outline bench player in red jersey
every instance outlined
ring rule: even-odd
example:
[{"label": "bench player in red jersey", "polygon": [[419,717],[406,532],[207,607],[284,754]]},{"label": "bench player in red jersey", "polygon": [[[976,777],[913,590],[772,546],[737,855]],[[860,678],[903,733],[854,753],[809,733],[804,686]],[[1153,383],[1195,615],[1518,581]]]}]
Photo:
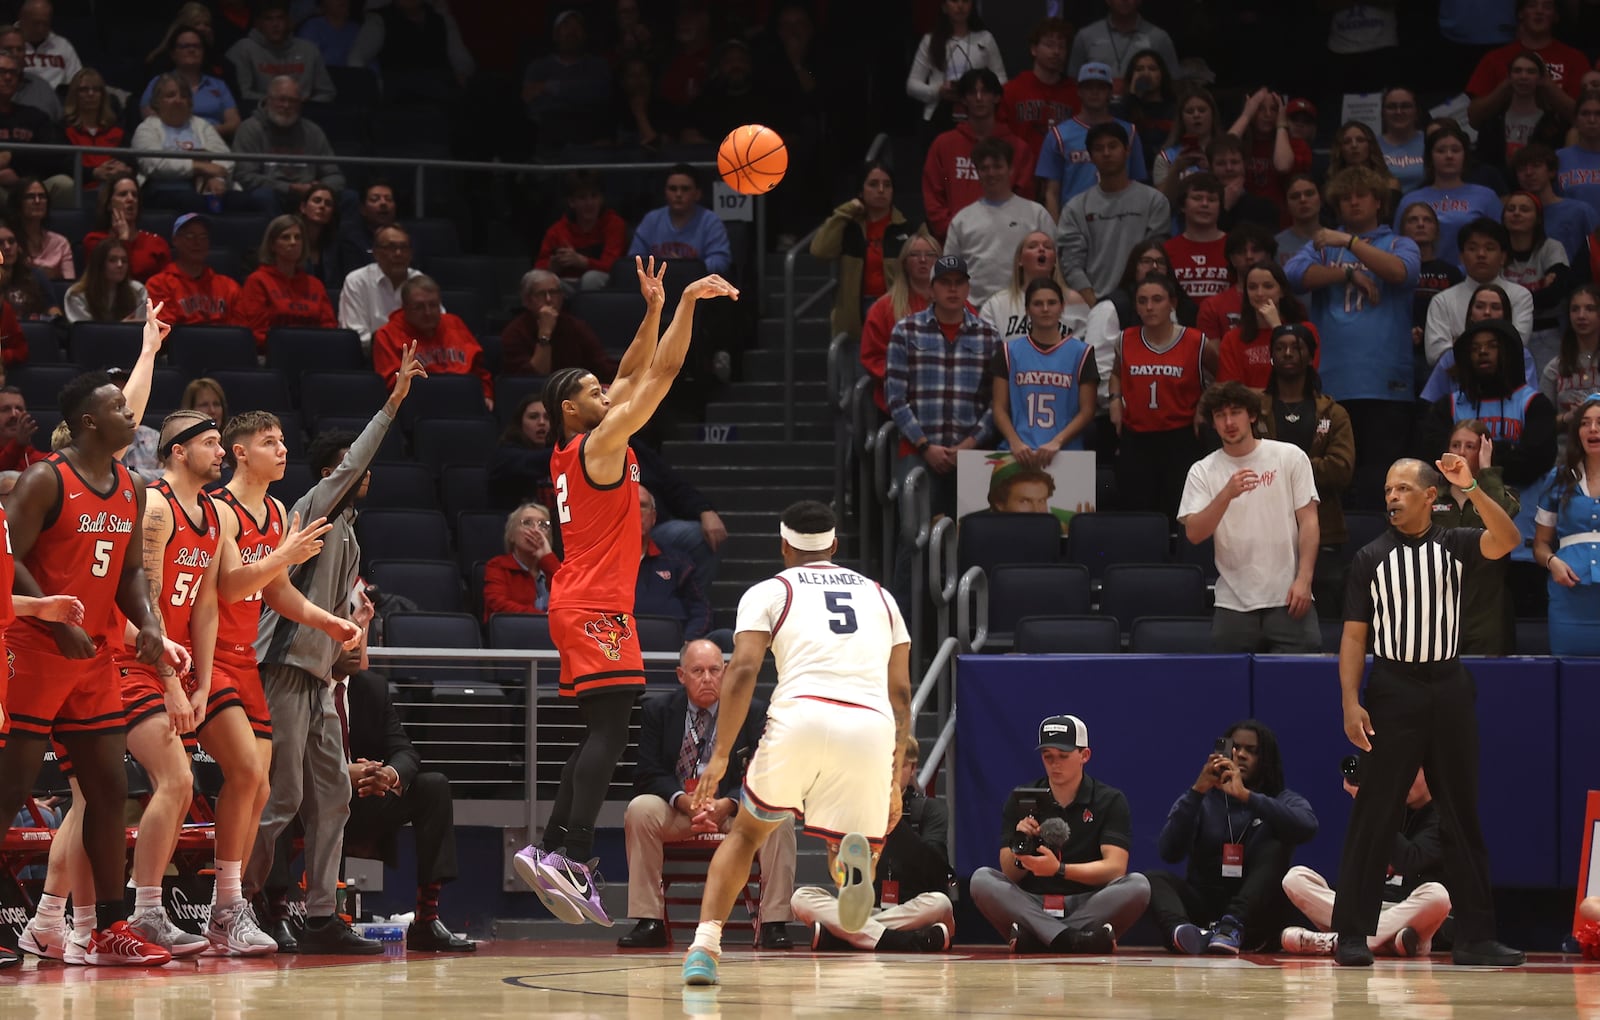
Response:
[{"label": "bench player in red jersey", "polygon": [[560,695],[577,699],[585,735],[565,766],[541,847],[532,845],[517,853],[514,866],[554,915],[574,924],[587,918],[608,927],[613,923],[601,904],[592,862],[593,827],[625,745],[633,703],[645,684],[643,661],[632,613],[638,561],[639,469],[628,442],[646,424],[670,389],[689,349],[696,302],[706,297],[738,297],[738,291],[716,274],[686,286],[670,325],[658,339],[665,267],[636,259],[636,272],[648,309],[607,394],[593,374],[581,369],[558,370],[545,385],[544,404],[551,413],[555,443],[551,461],[565,559],[553,581],[549,605],[550,630],[561,660]]}]

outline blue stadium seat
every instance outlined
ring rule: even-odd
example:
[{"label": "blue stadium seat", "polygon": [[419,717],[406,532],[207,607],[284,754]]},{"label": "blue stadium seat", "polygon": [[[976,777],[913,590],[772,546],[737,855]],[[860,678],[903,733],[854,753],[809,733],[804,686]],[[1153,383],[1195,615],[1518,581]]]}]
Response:
[{"label": "blue stadium seat", "polygon": [[410,599],[421,609],[428,612],[465,614],[466,608],[460,575],[453,561],[422,559],[383,559],[370,562],[363,575],[366,579],[380,590]]},{"label": "blue stadium seat", "polygon": [[298,388],[304,375],[311,372],[332,372],[371,371],[370,360],[363,352],[358,335],[350,329],[275,328],[268,332],[266,344],[267,365],[283,374],[292,389]]},{"label": "blue stadium seat", "polygon": [[[8,373],[7,382],[21,389],[27,406],[37,421],[42,410],[56,413],[56,421],[60,420],[58,409],[58,399],[60,391],[68,382],[83,372],[78,366],[70,364],[31,364],[25,367]],[[44,449],[48,449],[48,431],[40,427],[46,436]]]},{"label": "blue stadium seat", "polygon": [[269,493],[283,503],[286,510],[291,510],[297,501],[309,491],[315,483],[308,464],[302,460],[290,459],[286,464],[283,478],[269,486]]},{"label": "blue stadium seat", "polygon": [[214,371],[210,376],[223,386],[229,409],[235,413],[250,410],[264,410],[276,413],[291,410],[293,406],[289,393],[281,376],[267,369],[235,369]]},{"label": "blue stadium seat", "polygon": [[1095,512],[1074,515],[1070,525],[1067,560],[1088,565],[1092,576],[1098,579],[1103,576],[1108,566],[1120,563],[1166,563],[1170,557],[1169,523],[1165,515],[1158,513],[1117,513]]},{"label": "blue stadium seat", "polygon": [[164,240],[170,239],[173,225],[178,214],[175,210],[152,208],[148,206],[143,206],[138,217],[138,228],[156,235]]},{"label": "blue stadium seat", "polygon": [[57,325],[53,322],[34,320],[26,320],[21,323],[24,335],[28,342],[29,354],[27,361],[28,365],[57,364],[67,363]]},{"label": "blue stadium seat", "polygon": [[[90,202],[84,208],[72,209],[53,206],[46,221],[47,229],[61,234],[70,241],[76,243],[93,229],[95,214],[94,203]],[[80,261],[76,264],[80,267],[86,264]]]},{"label": "blue stadium seat", "polygon": [[211,371],[233,369],[254,369],[258,367],[257,348],[253,334],[248,328],[237,326],[176,326],[166,340],[165,349],[170,364],[190,378],[208,375]]},{"label": "blue stadium seat", "polygon": [[238,252],[231,248],[213,246],[207,254],[206,265],[216,273],[233,279],[241,283],[247,275],[244,261]]},{"label": "blue stadium seat", "polygon": [[[478,334],[477,339],[483,351],[484,366],[492,377],[498,375],[501,367],[503,349],[499,333],[486,333]],[[492,320],[487,328],[496,328]]]},{"label": "blue stadium seat", "polygon": [[499,430],[491,419],[424,418],[416,422],[413,438],[413,445],[418,459],[431,470],[438,474],[446,465],[455,464],[486,465],[498,440]]},{"label": "blue stadium seat", "polygon": [[371,481],[366,503],[370,508],[433,510],[439,509],[439,500],[434,475],[423,465],[404,461],[376,464],[371,473]]},{"label": "blue stadium seat", "polygon": [[[607,352],[614,357],[620,357],[631,343],[645,314],[645,304],[635,285],[634,292],[603,290],[582,292],[572,298],[568,306],[568,311],[589,326],[599,338]],[[627,274],[633,279],[634,270],[630,263]],[[668,321],[664,313],[662,322]]]},{"label": "blue stadium seat", "polygon": [[336,90],[339,106],[358,108],[369,111],[381,104],[380,88],[376,75],[371,69],[364,67],[329,66],[328,71]]},{"label": "blue stadium seat", "polygon": [[489,618],[489,647],[497,649],[553,649],[554,645],[550,635],[548,617],[542,614],[519,614],[497,613]]},{"label": "blue stadium seat", "polygon": [[475,465],[446,464],[440,475],[440,487],[443,498],[443,508],[448,518],[455,521],[463,511],[490,510],[487,493],[487,473],[485,468]]},{"label": "blue stadium seat", "polygon": [[1012,642],[1017,621],[1027,616],[1047,613],[1051,615],[1084,615],[1090,612],[1091,582],[1087,568],[1077,564],[1049,564],[1011,563],[997,565],[989,573],[989,641],[1000,649]]},{"label": "blue stadium seat", "polygon": [[990,574],[997,565],[1004,563],[1048,564],[1060,562],[1060,523],[1054,515],[1046,513],[1004,513],[980,512],[961,517],[958,526],[958,554],[959,570],[963,573],[973,566],[980,566]]},{"label": "blue stadium seat", "polygon": [[[470,291],[479,297],[488,308],[499,301],[501,292],[496,280],[494,258],[486,255],[460,255],[450,256],[431,256],[417,266],[434,280],[444,289],[450,291]],[[445,301],[447,309],[451,305]]]},{"label": "blue stadium seat", "polygon": [[407,429],[422,419],[448,418],[468,419],[481,418],[488,420],[489,412],[485,403],[481,380],[476,375],[439,374],[415,380],[406,401],[401,406],[401,418]]},{"label": "blue stadium seat", "polygon": [[142,346],[142,325],[135,323],[107,323],[86,321],[75,323],[70,327],[69,344],[73,360],[77,365],[86,370],[103,369],[118,367],[129,370],[137,360]]},{"label": "blue stadium seat", "polygon": [[470,332],[476,337],[487,329],[486,309],[490,306],[483,296],[471,289],[441,289],[440,299],[444,310],[461,318]]},{"label": "blue stadium seat", "polygon": [[304,459],[306,452],[306,438],[301,417],[297,411],[282,411],[277,413],[280,423],[287,454],[290,459]]},{"label": "blue stadium seat", "polygon": [[1341,559],[1347,564],[1351,562],[1358,551],[1381,535],[1388,528],[1388,521],[1385,514],[1371,511],[1346,511],[1345,515],[1348,537],[1341,551]]},{"label": "blue stadium seat", "polygon": [[1108,566],[1102,578],[1100,614],[1116,618],[1124,631],[1130,630],[1134,620],[1141,617],[1196,617],[1206,614],[1206,587],[1200,567],[1190,564],[1137,564],[1121,563]]},{"label": "blue stadium seat", "polygon": [[148,402],[148,407],[159,408],[176,408],[181,405],[183,392],[189,380],[183,373],[176,369],[168,367],[155,367],[152,373],[151,386]]},{"label": "blue stadium seat", "polygon": [[223,248],[242,253],[257,253],[262,242],[271,217],[255,214],[229,213],[211,217],[210,238],[213,249]]},{"label": "blue stadium seat", "polygon": [[483,647],[480,627],[477,620],[465,613],[432,611],[396,611],[387,615],[384,626],[385,645],[408,647],[475,649]]},{"label": "blue stadium seat", "polygon": [[464,574],[469,574],[474,564],[487,561],[505,552],[504,536],[506,516],[496,512],[470,511],[461,513],[454,519],[456,523],[456,547],[458,563]]},{"label": "blue stadium seat", "polygon": [[1129,652],[1139,654],[1208,654],[1214,651],[1212,636],[1212,617],[1139,617],[1134,620],[1130,635]]},{"label": "blue stadium seat", "polygon": [[641,650],[645,651],[664,652],[678,652],[683,644],[682,624],[674,618],[669,617],[645,615],[635,618]]},{"label": "blue stadium seat", "polygon": [[495,416],[502,426],[508,424],[511,416],[524,397],[530,394],[541,394],[547,380],[545,376],[519,375],[499,375],[495,381]]},{"label": "blue stadium seat", "polygon": [[371,369],[361,370],[316,370],[301,377],[299,391],[301,411],[315,431],[324,417],[343,417],[372,416],[387,400],[390,392]]},{"label": "blue stadium seat", "polygon": [[1117,621],[1109,617],[1088,615],[1066,616],[1026,616],[1016,622],[1012,651],[1021,654],[1113,654],[1121,651],[1121,638]]},{"label": "blue stadium seat", "polygon": [[1188,541],[1181,533],[1177,539],[1177,562],[1200,566],[1209,584],[1215,581],[1219,575],[1215,562],[1215,553],[1214,540],[1209,538],[1197,545]]},{"label": "blue stadium seat", "polygon": [[[391,426],[380,444],[374,459],[375,465],[409,462],[409,456],[406,451],[403,434],[397,426]],[[370,418],[342,417],[329,416],[312,421],[309,434],[313,437],[323,432],[342,430],[358,436],[370,422]]]},{"label": "blue stadium seat", "polygon": [[370,509],[357,516],[356,532],[364,561],[370,563],[380,560],[430,560],[453,561],[448,526],[442,514],[437,511]]},{"label": "blue stadium seat", "polygon": [[[426,268],[435,257],[449,257],[461,255],[461,248],[459,238],[454,220],[445,218],[425,218],[421,219],[402,219],[402,224],[411,236],[419,267]],[[414,143],[416,138],[427,136],[416,133],[414,124],[406,130]]]},{"label": "blue stadium seat", "polygon": [[49,402],[39,405],[38,409],[34,409],[34,405],[29,402],[29,413],[35,420],[37,426],[30,445],[35,449],[46,453],[51,452],[50,440],[55,427],[62,420],[62,416],[57,409],[57,405],[53,397]]}]

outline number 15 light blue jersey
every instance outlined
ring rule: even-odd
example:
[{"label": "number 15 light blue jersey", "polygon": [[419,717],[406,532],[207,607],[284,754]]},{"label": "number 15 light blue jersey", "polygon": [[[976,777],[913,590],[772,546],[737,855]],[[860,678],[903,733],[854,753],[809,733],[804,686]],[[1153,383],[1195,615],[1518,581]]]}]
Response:
[{"label": "number 15 light blue jersey", "polygon": [[[1086,383],[1098,385],[1098,374],[1091,348],[1081,338],[1069,338],[1048,351],[1042,350],[1025,334],[1005,341],[1002,350],[1008,387],[1010,419],[1019,437],[1028,448],[1036,449],[1052,440],[1078,415],[1080,406],[1080,387]],[[1082,450],[1084,445],[1084,430],[1063,445],[1063,449]],[[1002,441],[999,448],[1007,449],[1009,445]]]}]

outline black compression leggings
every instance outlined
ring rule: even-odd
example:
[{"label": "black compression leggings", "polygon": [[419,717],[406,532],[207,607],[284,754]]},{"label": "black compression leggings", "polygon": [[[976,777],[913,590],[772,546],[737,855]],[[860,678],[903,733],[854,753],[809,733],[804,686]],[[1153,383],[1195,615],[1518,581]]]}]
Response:
[{"label": "black compression leggings", "polygon": [[552,850],[565,846],[569,858],[580,863],[587,862],[592,852],[594,826],[616,768],[627,745],[628,727],[639,688],[628,688],[579,697],[579,716],[585,728],[583,738],[563,768],[559,788],[546,831],[545,849]]}]

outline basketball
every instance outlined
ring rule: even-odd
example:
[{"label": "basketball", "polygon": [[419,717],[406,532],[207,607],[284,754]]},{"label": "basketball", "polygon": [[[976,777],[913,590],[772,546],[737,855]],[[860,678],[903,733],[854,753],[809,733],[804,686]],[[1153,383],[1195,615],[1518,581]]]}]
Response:
[{"label": "basketball", "polygon": [[735,128],[723,139],[718,150],[718,169],[723,180],[738,193],[749,195],[766,194],[780,183],[787,171],[788,159],[785,142],[775,131],[758,123]]}]

